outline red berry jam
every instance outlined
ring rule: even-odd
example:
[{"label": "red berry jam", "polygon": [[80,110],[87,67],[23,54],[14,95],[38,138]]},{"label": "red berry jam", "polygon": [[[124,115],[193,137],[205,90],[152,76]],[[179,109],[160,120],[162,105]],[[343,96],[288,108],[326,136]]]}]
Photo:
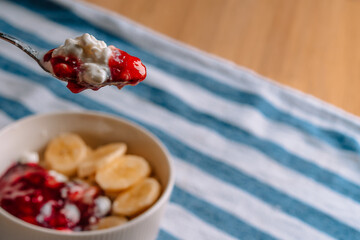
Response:
[{"label": "red berry jam", "polygon": [[113,53],[109,60],[109,66],[111,74],[111,82],[118,82],[124,84],[117,86],[120,88],[125,85],[129,84],[131,85],[135,85],[144,80],[146,76],[146,67],[144,66],[139,58],[132,56],[125,52],[113,46],[109,46],[111,47]]},{"label": "red berry jam", "polygon": [[139,58],[132,56],[125,52],[113,46],[109,46],[112,52],[112,54],[108,60],[109,74],[108,78],[104,83],[98,84],[91,84],[81,80],[79,76],[83,69],[81,65],[85,64],[79,59],[73,56],[52,56],[54,49],[46,53],[43,58],[45,63],[50,62],[52,67],[53,74],[60,79],[67,81],[67,88],[74,93],[78,93],[86,89],[98,90],[100,88],[107,85],[115,85],[120,89],[126,85],[135,85],[144,80],[146,76],[146,67],[144,66]]},{"label": "red berry jam", "polygon": [[9,168],[0,179],[0,206],[11,214],[29,223],[48,228],[66,231],[79,231],[88,230],[89,226],[97,222],[100,216],[96,216],[96,210],[95,199],[99,196],[100,192],[99,188],[92,186],[80,181],[58,182],[47,170],[36,164],[29,163],[25,164],[17,163]]}]

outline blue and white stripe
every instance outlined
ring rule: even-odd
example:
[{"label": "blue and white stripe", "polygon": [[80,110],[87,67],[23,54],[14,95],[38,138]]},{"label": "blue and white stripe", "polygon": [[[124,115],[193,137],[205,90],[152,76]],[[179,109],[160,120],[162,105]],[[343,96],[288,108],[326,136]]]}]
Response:
[{"label": "blue and white stripe", "polygon": [[39,0],[0,1],[0,30],[18,37],[42,50],[54,48],[63,42],[64,38],[77,36],[84,32],[88,32],[103,40],[141,58],[148,67],[148,79],[135,87],[126,87],[120,92],[115,88],[108,87],[95,92],[88,91],[75,95],[69,92],[62,83],[48,76],[34,62],[6,43],[0,43],[0,75],[3,86],[0,90],[0,126],[4,126],[12,121],[31,114],[63,110],[77,111],[94,110],[115,114],[141,124],[160,138],[168,148],[175,162],[177,174],[176,185],[164,218],[158,239],[360,239],[360,142],[359,121],[354,117],[308,96],[283,87],[225,61],[215,58],[154,33],[119,16],[72,1],[50,1],[45,4]]}]

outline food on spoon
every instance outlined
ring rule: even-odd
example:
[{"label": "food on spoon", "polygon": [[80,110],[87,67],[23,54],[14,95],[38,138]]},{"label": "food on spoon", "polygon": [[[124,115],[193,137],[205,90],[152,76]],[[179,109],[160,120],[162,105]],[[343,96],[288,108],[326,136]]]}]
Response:
[{"label": "food on spoon", "polygon": [[[82,231],[102,229],[121,225],[130,220],[126,216],[132,219],[155,203],[159,197],[161,190],[160,183],[154,178],[150,178],[151,168],[149,164],[144,158],[134,155],[126,155],[127,147],[125,143],[117,142],[104,145],[92,150],[79,135],[72,133],[64,133],[51,140],[46,147],[43,159],[37,152],[28,152],[22,155],[19,162],[12,165],[0,178],[0,206],[11,214],[31,224],[63,231]],[[80,175],[84,163],[92,163],[91,173]]]},{"label": "food on spoon", "polygon": [[113,46],[107,46],[105,42],[97,40],[95,37],[87,33],[74,39],[67,39],[64,44],[47,52],[43,58],[43,66],[58,78],[67,82],[67,87],[74,93],[78,93],[86,89],[98,90],[100,88],[107,85],[115,85],[120,89],[126,85],[135,85],[144,80],[146,76],[146,68],[139,58],[132,56],[125,52]]}]

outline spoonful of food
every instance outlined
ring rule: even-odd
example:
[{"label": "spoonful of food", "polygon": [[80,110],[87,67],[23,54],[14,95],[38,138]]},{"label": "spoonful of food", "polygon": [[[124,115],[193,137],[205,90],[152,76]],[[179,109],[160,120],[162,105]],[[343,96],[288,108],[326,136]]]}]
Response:
[{"label": "spoonful of food", "polygon": [[125,52],[113,46],[107,46],[105,42],[97,40],[95,37],[87,33],[73,39],[66,39],[64,44],[43,54],[26,44],[16,38],[0,32],[0,38],[14,45],[22,50],[36,61],[40,66],[44,70],[60,80],[67,82],[67,87],[74,93],[78,93],[86,89],[98,90],[100,88],[109,85],[115,85],[120,89],[126,85],[135,85],[144,80],[146,76],[146,68],[139,58],[132,56]]}]

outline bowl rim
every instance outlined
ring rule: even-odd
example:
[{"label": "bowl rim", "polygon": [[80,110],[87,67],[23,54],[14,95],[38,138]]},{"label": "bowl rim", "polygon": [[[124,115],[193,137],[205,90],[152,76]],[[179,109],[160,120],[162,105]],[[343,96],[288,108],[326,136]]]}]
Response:
[{"label": "bowl rim", "polygon": [[13,222],[24,227],[34,231],[38,231],[55,236],[80,236],[82,237],[106,234],[123,230],[144,220],[149,217],[162,206],[166,203],[170,196],[175,184],[174,164],[170,154],[164,144],[160,140],[160,139],[148,130],[133,121],[125,119],[117,115],[95,111],[86,110],[84,111],[57,111],[49,113],[38,113],[19,119],[0,129],[0,135],[1,135],[15,128],[19,125],[41,118],[43,118],[64,115],[80,115],[94,117],[99,117],[117,121],[135,128],[146,135],[160,147],[161,151],[165,154],[169,167],[169,179],[159,199],[147,210],[125,224],[106,229],[75,232],[68,232],[37,226],[24,221],[12,215],[2,208],[0,206],[0,215],[4,216]]}]

